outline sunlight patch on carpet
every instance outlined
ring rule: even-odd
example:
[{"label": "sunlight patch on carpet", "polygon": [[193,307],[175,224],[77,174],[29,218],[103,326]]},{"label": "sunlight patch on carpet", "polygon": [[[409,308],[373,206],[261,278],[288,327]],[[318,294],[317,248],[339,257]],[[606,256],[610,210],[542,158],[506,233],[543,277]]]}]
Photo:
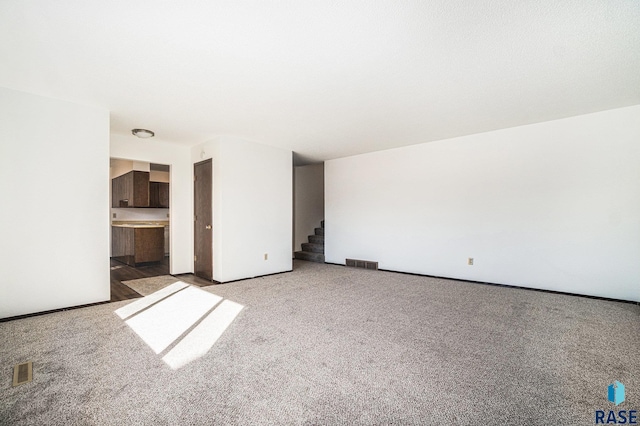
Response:
[{"label": "sunlight patch on carpet", "polygon": [[167,350],[162,359],[174,370],[184,366],[207,353],[237,316],[244,306],[231,301],[181,282],[177,282],[171,285],[131,303],[114,312],[158,355]]},{"label": "sunlight patch on carpet", "polygon": [[172,349],[161,359],[172,368],[177,369],[206,354],[233,321],[243,308],[243,306],[237,303],[227,300],[226,299]]},{"label": "sunlight patch on carpet", "polygon": [[125,321],[158,355],[199,320],[218,303],[223,299],[221,297],[199,290],[193,287],[188,287],[183,290],[175,293],[157,303],[152,307]]},{"label": "sunlight patch on carpet", "polygon": [[178,282],[137,300],[115,311],[115,312],[122,320],[136,314],[141,311],[153,305],[159,301],[189,286],[189,285],[179,280]]}]

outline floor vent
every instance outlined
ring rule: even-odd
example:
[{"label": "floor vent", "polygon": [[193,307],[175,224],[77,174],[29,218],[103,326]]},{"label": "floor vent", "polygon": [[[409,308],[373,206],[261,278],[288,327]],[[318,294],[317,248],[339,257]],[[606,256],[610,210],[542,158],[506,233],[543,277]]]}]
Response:
[{"label": "floor vent", "polygon": [[20,364],[15,365],[14,367],[13,382],[13,386],[17,386],[32,381],[32,362],[28,360],[28,362]]},{"label": "floor vent", "polygon": [[346,259],[346,266],[375,270],[378,270],[378,262],[360,260],[350,259]]}]

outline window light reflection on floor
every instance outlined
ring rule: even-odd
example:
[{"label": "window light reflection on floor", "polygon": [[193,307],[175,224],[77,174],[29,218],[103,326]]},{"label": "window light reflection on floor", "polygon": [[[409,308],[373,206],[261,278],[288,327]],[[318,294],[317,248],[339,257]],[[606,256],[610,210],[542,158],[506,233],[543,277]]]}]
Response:
[{"label": "window light reflection on floor", "polygon": [[243,306],[234,302],[225,299],[217,308],[204,318],[202,322],[198,325],[174,347],[162,358],[171,368],[177,369],[202,356],[208,352],[218,339],[241,311]]},{"label": "window light reflection on floor", "polygon": [[157,354],[165,353],[162,358],[171,368],[177,369],[206,354],[242,310],[244,306],[197,288],[179,281],[165,288],[135,301],[114,312]]},{"label": "window light reflection on floor", "polygon": [[126,319],[149,307],[168,296],[189,286],[188,284],[178,281],[164,288],[144,297],[137,299],[131,303],[116,310],[115,313],[122,319]]}]

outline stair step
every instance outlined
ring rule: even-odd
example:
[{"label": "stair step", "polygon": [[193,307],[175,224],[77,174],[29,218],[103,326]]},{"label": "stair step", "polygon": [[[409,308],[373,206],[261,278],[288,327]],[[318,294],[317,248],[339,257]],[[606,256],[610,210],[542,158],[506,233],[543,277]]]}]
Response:
[{"label": "stair step", "polygon": [[296,259],[310,261],[320,263],[324,263],[324,254],[319,253],[315,253],[303,251],[298,251],[294,253],[295,260]]},{"label": "stair step", "polygon": [[315,228],[315,235],[325,235],[324,228]]},{"label": "stair step", "polygon": [[320,244],[324,244],[324,235],[309,235],[308,238],[309,243]]},{"label": "stair step", "polygon": [[324,245],[322,244],[306,243],[302,243],[301,248],[302,246],[302,251],[308,252],[319,253],[324,253]]}]

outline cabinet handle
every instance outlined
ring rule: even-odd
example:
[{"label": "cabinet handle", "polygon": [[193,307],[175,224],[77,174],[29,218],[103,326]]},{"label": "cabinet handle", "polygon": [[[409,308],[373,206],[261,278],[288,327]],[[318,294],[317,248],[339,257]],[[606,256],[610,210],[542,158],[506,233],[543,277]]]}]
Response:
[{"label": "cabinet handle", "polygon": [[208,230],[212,229],[212,226],[210,225],[206,225],[205,229],[206,228]]}]

